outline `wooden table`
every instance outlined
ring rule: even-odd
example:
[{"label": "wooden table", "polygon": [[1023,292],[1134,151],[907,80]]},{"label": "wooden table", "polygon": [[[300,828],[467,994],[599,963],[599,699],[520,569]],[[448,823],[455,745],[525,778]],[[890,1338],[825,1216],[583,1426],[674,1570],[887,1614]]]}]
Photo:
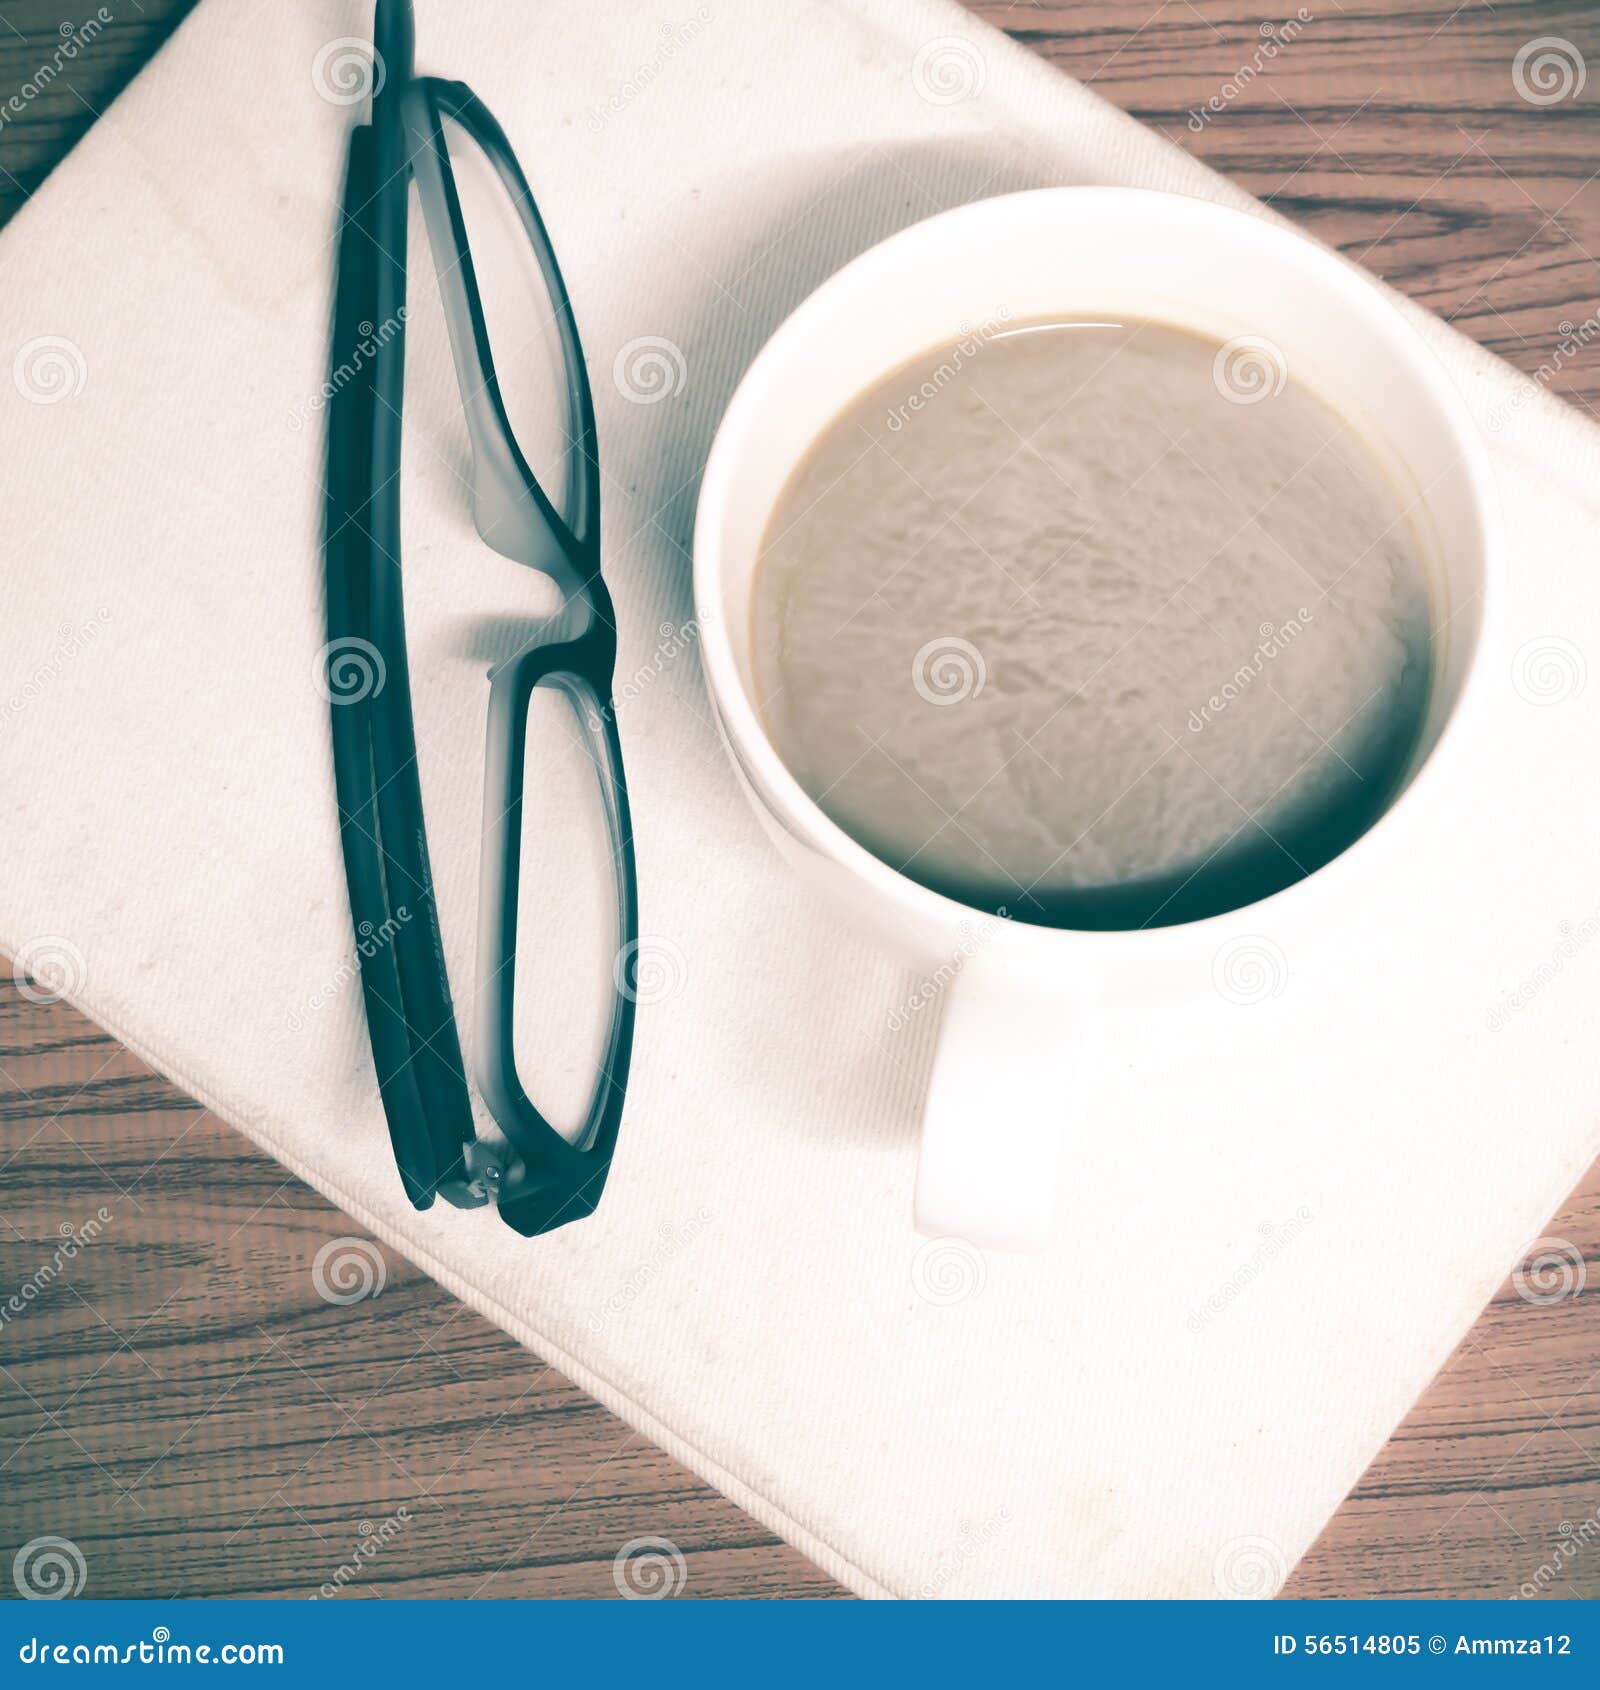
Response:
[{"label": "wooden table", "polygon": [[[613,1596],[615,1553],[635,1537],[667,1537],[687,1556],[686,1596],[832,1596],[840,1590],[797,1554],[399,1259],[386,1258],[387,1287],[357,1310],[328,1305],[312,1287],[318,1247],[360,1229],[62,1004],[31,1003],[6,977],[0,992],[0,1290],[24,1286],[53,1258],[63,1190],[81,1217],[103,1205],[117,1217],[0,1327],[0,1553],[49,1533],[81,1546],[91,1595],[311,1595],[324,1585],[364,1595]],[[1530,372],[1556,364],[1549,385],[1586,409],[1600,403],[1600,353],[1555,354],[1596,307],[1600,234],[1600,14],[1586,5],[1512,7],[1430,0],[1327,0],[1259,76],[1234,75],[1256,58],[1262,20],[1224,0],[981,4],[973,8]],[[1600,1165],[1547,1227],[1585,1258],[1590,1291],[1546,1303],[1504,1288],[1291,1578],[1291,1595],[1509,1595],[1534,1582],[1551,1595],[1600,1596],[1600,1543],[1563,1556],[1600,1503]],[[134,0],[61,74],[37,83],[74,15],[45,0],[0,0],[0,213],[9,216],[188,8],[190,0]],[[1521,97],[1512,77],[1516,52],[1535,35],[1563,38],[1591,60],[1588,90],[1547,104]],[[1395,1294],[1405,1295],[1406,1239],[1395,1239]],[[1213,95],[1223,109],[1192,125]]]}]

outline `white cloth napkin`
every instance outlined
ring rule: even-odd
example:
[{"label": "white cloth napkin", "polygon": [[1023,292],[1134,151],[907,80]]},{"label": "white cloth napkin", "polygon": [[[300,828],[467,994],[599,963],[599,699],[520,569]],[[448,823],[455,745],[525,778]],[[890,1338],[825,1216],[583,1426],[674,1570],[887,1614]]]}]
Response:
[{"label": "white cloth napkin", "polygon": [[[599,1217],[530,1243],[486,1213],[414,1212],[402,1201],[371,1076],[336,830],[326,705],[312,680],[323,635],[318,496],[332,233],[347,123],[342,39],[367,33],[365,3],[241,9],[210,0],[105,115],[0,242],[8,496],[0,737],[0,946],[58,972],[86,1012],[344,1208],[862,1594],[1202,1596],[1274,1590],[1600,1146],[1598,684],[1582,684],[1600,637],[1595,430],[1437,322],[1406,306],[1492,433],[1508,520],[1492,725],[1433,808],[1429,846],[1373,888],[1363,919],[1314,954],[1288,950],[1264,927],[1265,976],[1171,981],[1141,1018],[1109,1028],[1084,1080],[1060,1234],[1039,1258],[926,1245],[910,1227],[914,1134],[932,1026],[895,1017],[917,984],[810,903],[750,819],[712,731],[692,641],[688,548],[699,467],[734,381],[783,314],[845,259],[900,226],[969,198],[1053,182],[1138,183],[1243,203],[1220,179],[944,0],[617,0],[531,9],[509,0],[419,6],[419,65],[472,82],[510,130],[559,247],[593,367],[624,675],[640,674],[620,713],[637,820],[643,926],[654,965],[621,1152]],[[413,677],[449,960],[460,994],[470,978],[486,659],[549,603],[529,576],[476,543],[458,473],[466,451],[432,279],[419,244],[410,328],[406,509]],[[507,365],[534,368],[507,328]]]}]

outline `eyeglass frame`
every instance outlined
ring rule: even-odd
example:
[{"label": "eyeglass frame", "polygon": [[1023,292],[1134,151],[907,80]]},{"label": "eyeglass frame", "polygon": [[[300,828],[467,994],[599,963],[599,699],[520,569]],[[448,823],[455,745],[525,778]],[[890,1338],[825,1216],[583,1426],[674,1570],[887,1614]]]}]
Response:
[{"label": "eyeglass frame", "polygon": [[[636,871],[626,781],[612,695],[616,655],[615,613],[600,571],[600,486],[594,410],[575,318],[554,250],[517,159],[499,124],[465,84],[412,75],[414,31],[409,0],[378,0],[374,30],[375,82],[370,123],[352,130],[341,214],[332,360],[379,322],[388,330],[349,380],[329,383],[325,551],[329,664],[364,644],[374,674],[347,699],[328,676],[340,830],[374,1064],[401,1180],[412,1205],[425,1210],[438,1194],[459,1208],[494,1202],[512,1230],[532,1237],[594,1212],[615,1151],[632,1053],[638,938]],[[588,615],[578,636],[522,650],[490,671],[474,1000],[474,1080],[507,1145],[477,1139],[444,954],[424,823],[406,649],[400,558],[400,479],[409,188],[414,179],[424,211],[472,452],[472,511],[479,536],[497,552],[549,575]],[[518,1074],[513,1033],[527,717],[537,687],[554,686],[571,700],[602,790],[615,880],[618,943],[610,1024],[594,1093],[581,1128],[570,1142],[531,1102]],[[450,118],[493,165],[537,257],[559,330],[567,392],[568,452],[563,511],[554,507],[524,458],[505,413],[443,125]]]}]

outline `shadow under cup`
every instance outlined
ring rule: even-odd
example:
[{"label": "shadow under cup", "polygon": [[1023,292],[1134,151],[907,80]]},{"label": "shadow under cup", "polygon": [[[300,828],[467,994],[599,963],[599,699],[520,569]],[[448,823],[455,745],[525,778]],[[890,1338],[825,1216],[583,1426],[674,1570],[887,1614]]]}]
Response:
[{"label": "shadow under cup", "polygon": [[[1054,928],[1113,931],[1193,922],[1249,905],[1322,868],[1366,834],[1415,782],[1455,714],[1475,658],[1482,623],[1486,534],[1482,450],[1441,365],[1371,281],[1309,240],[1257,217],[1177,196],[1121,189],[1049,189],[997,198],[934,218],[885,241],[832,278],[787,320],[754,363],[728,411],[708,472],[696,535],[697,595],[736,671],[739,697],[718,700],[730,745],[767,812],[858,872],[871,843],[839,830],[782,764],[763,724],[754,673],[751,591],[769,518],[793,473],[820,434],[867,389],[921,354],[972,335],[981,325],[1116,316],[1164,322],[1219,342],[1259,336],[1280,352],[1294,378],[1332,407],[1404,487],[1420,534],[1434,549],[1431,642],[1418,663],[1428,671],[1391,738],[1386,759],[1355,800],[1301,817],[1290,829],[1245,836],[1203,867],[1115,885],[1035,893],[1012,920]],[[998,880],[972,884],[927,878],[918,884],[982,911],[1008,901]]]}]

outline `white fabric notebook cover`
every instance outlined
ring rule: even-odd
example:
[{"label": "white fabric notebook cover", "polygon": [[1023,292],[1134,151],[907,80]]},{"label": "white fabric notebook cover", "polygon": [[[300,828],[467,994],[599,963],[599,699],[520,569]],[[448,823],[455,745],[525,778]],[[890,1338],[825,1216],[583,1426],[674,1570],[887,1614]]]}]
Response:
[{"label": "white fabric notebook cover", "polygon": [[[1595,430],[1434,320],[1410,311],[1493,433],[1510,537],[1495,729],[1433,813],[1431,848],[1374,889],[1364,921],[1318,958],[1288,956],[1281,994],[1246,1007],[1187,982],[1107,1042],[1084,1076],[1059,1237],[1040,1258],[923,1257],[909,1221],[915,1128],[931,1027],[889,1028],[913,983],[809,902],[757,832],[714,739],[692,645],[688,547],[697,475],[723,403],[765,336],[812,286],[876,238],[948,205],[1026,185],[1138,183],[1241,202],[1221,179],[943,0],[445,5],[419,6],[419,65],[472,82],[512,133],[563,259],[593,368],[624,676],[649,671],[620,716],[637,821],[643,923],[660,975],[640,1027],[628,1120],[605,1208],[588,1224],[526,1243],[487,1213],[412,1212],[402,1199],[372,1083],[335,824],[326,706],[311,679],[323,639],[318,487],[334,217],[349,109],[318,95],[336,71],[324,44],[368,32],[365,3],[245,8],[207,0],[0,240],[8,504],[0,646],[9,705],[0,738],[0,944],[13,955],[59,940],[85,959],[71,993],[87,1012],[360,1220],[863,1594],[1180,1596],[1275,1588],[1600,1146],[1597,946],[1600,686],[1580,684],[1600,637]],[[450,961],[459,993],[469,981],[486,664],[548,600],[474,539],[458,474],[465,448],[431,271],[418,246],[409,337],[407,571],[418,726]],[[666,397],[625,398],[646,336],[671,342]],[[531,394],[536,361],[503,330],[502,356]]]}]

